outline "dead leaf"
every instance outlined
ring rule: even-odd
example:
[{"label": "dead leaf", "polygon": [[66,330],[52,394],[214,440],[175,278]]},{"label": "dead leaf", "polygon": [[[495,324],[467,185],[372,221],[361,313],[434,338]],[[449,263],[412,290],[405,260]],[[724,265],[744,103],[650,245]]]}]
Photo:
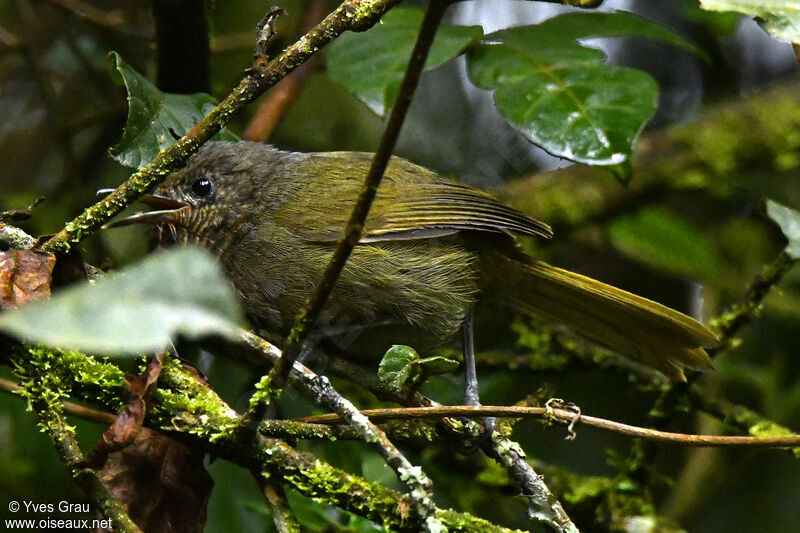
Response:
[{"label": "dead leaf", "polygon": [[206,520],[207,505],[214,482],[203,465],[203,454],[194,451],[184,444],[142,426],[128,444],[108,455],[99,475],[114,497],[123,504],[132,520],[144,531],[151,533],[185,533],[202,531]]},{"label": "dead leaf", "polygon": [[114,497],[125,507],[130,517],[143,531],[160,533],[191,532],[202,531],[206,518],[206,508],[213,482],[203,465],[204,454],[195,452],[182,443],[143,426],[147,403],[161,371],[164,354],[161,353],[151,360],[141,376],[126,376],[125,406],[112,424],[87,456],[87,465],[95,469]]},{"label": "dead leaf", "polygon": [[52,271],[55,264],[55,256],[44,252],[24,250],[11,250],[4,252],[0,252],[0,308],[5,309],[18,307],[30,301],[49,297]]},{"label": "dead leaf", "polygon": [[93,467],[99,467],[105,463],[109,454],[131,443],[138,434],[142,427],[150,394],[159,376],[165,354],[162,352],[151,360],[143,374],[136,376],[125,376],[126,386],[124,392],[124,406],[117,416],[115,420],[103,434],[101,439],[88,454],[86,460],[87,464]]}]

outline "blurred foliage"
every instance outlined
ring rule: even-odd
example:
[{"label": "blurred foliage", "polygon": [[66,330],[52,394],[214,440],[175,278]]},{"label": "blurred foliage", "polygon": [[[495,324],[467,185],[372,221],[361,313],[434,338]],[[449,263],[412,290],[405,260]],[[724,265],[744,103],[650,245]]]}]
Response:
[{"label": "blurred foliage", "polygon": [[[554,225],[558,236],[550,242],[525,243],[530,250],[549,261],[596,277],[705,318],[718,315],[740,300],[749,282],[786,247],[786,238],[759,208],[765,196],[794,209],[800,207],[800,105],[796,83],[785,88],[776,85],[797,70],[791,47],[771,41],[750,19],[699,11],[694,1],[678,0],[631,6],[702,49],[708,61],[660,42],[583,40],[582,46],[602,46],[611,65],[641,68],[661,82],[657,130],[645,131],[633,154],[631,186],[622,187],[608,173],[580,165],[541,174],[564,163],[536,149],[497,114],[491,91],[478,89],[469,81],[465,59],[452,60],[426,73],[399,146],[400,154],[444,173],[497,189],[503,200]],[[150,4],[125,0],[0,0],[0,211],[23,208],[42,195],[48,197],[21,226],[34,235],[53,233],[93,200],[95,190],[120,183],[131,172],[108,157],[108,149],[120,140],[128,110],[125,91],[110,79],[108,52],[115,51],[149,80],[155,80]],[[798,512],[800,465],[793,455],[774,450],[698,450],[659,446],[650,467],[676,482],[654,484],[653,495],[659,513],[691,531],[788,531],[800,523]],[[603,356],[563,331],[543,329],[494,309],[477,321],[483,403],[513,405],[548,383],[547,393],[579,404],[586,413],[641,425],[659,392],[635,385],[626,374],[572,361],[570,354],[579,349],[600,361]],[[717,371],[702,378],[702,387],[727,400],[742,404],[789,428],[800,429],[800,327],[800,272],[796,267],[765,300],[758,316],[741,334],[741,345],[715,359]],[[273,143],[296,150],[374,150],[382,121],[320,68],[312,76],[278,128]],[[511,527],[528,527],[524,504],[502,470],[479,454],[463,454],[457,443],[425,447],[411,442],[402,449],[434,479],[439,504],[472,512]],[[577,440],[565,443],[563,430],[529,422],[516,424],[514,436],[558,486],[572,476],[593,476],[570,499],[589,516],[614,482],[631,448],[630,438],[579,428]],[[18,397],[0,395],[0,510],[12,499],[80,502],[84,499]],[[218,100],[236,83],[252,58],[253,30],[267,6],[239,0],[216,0],[210,3],[212,95]],[[269,531],[272,524],[251,474],[218,460],[209,466],[215,481],[206,531]],[[486,33],[517,23],[534,23],[569,9],[538,3],[483,0],[456,4],[447,23],[454,26],[484,25]],[[244,409],[255,379],[253,370],[187,342],[181,353],[192,354],[217,391],[237,409]],[[351,472],[396,487],[388,469],[360,442],[299,442],[298,447]],[[100,234],[83,242],[84,257],[94,265],[117,268],[144,255],[149,247],[142,230],[133,228]],[[372,531],[372,525],[289,492],[289,502],[311,531]],[[276,2],[290,12],[278,21],[273,53],[293,40],[299,30],[307,3],[295,0]],[[421,389],[443,403],[460,403],[460,379],[447,375],[430,379]],[[726,432],[733,429],[707,416],[684,413],[669,428],[680,431]],[[292,417],[319,412],[309,401],[287,389],[274,414]],[[337,381],[337,387],[361,407],[383,405],[356,385]],[[80,443],[94,443],[103,428],[78,420]],[[229,127],[241,133],[257,108],[253,106]],[[770,90],[753,96],[752,78]],[[607,11],[632,3],[608,1]],[[541,354],[557,354],[547,367]],[[603,530],[591,524],[584,531]]]},{"label": "blurred foliage", "polygon": [[97,353],[132,356],[142,352],[163,351],[179,335],[189,338],[207,337],[214,334],[236,338],[243,318],[239,302],[216,261],[207,251],[197,247],[184,247],[160,253],[122,271],[88,283],[77,284],[59,292],[52,298],[3,313],[0,317],[0,330],[24,341]]}]

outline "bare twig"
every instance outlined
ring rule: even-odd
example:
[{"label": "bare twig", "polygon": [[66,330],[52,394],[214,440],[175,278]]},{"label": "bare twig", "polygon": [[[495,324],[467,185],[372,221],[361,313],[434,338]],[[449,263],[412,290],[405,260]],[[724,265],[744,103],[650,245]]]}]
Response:
[{"label": "bare twig", "polygon": [[[72,416],[104,425],[110,425],[117,419],[112,413],[101,411],[83,406],[72,402],[65,401],[63,404],[63,409],[66,414]],[[0,377],[0,391],[12,393],[16,394],[24,390],[23,387],[10,380]]]},{"label": "bare twig", "polygon": [[[267,143],[277,127],[281,119],[301,92],[310,75],[319,63],[319,56],[315,56],[278,83],[266,96],[242,136],[246,140]],[[304,13],[301,32],[304,33],[320,20],[325,13],[326,5],[325,0],[305,0],[303,9]]]},{"label": "bare twig", "polygon": [[323,308],[352,251],[361,238],[364,224],[391,156],[414,94],[431,45],[445,10],[449,4],[449,0],[432,0],[427,11],[396,99],[370,168],[342,236],[337,245],[320,281],[297,316],[284,347],[284,355],[276,367],[274,375],[278,384],[286,378],[294,360],[299,353],[306,338]]},{"label": "bare twig", "polygon": [[[351,426],[361,439],[376,446],[379,452],[389,466],[394,469],[401,481],[409,487],[411,496],[428,531],[440,531],[441,524],[434,514],[434,504],[430,493],[432,484],[422,470],[409,462],[390,441],[383,431],[362,415],[352,403],[335,391],[326,377],[317,375],[299,363],[294,363],[290,375],[296,382],[312,394],[317,403],[337,413]],[[252,347],[262,352],[275,361],[283,360],[279,350],[259,337],[249,332],[242,332],[242,339]],[[261,419],[261,410],[268,404],[255,396],[251,401],[251,408],[239,423],[242,428],[251,427]],[[270,388],[270,372],[257,387],[262,390]]]},{"label": "bare twig", "polygon": [[[368,417],[374,422],[423,418],[450,417],[471,417],[549,418],[566,424],[579,423],[625,435],[644,438],[655,441],[702,447],[751,446],[758,447],[789,447],[800,446],[800,435],[773,437],[720,436],[685,434],[660,431],[626,424],[583,414],[578,419],[574,411],[559,408],[512,406],[439,406],[434,407],[395,408],[362,410],[361,414]],[[335,414],[326,414],[295,419],[294,421],[316,424],[342,424],[342,418]]]}]

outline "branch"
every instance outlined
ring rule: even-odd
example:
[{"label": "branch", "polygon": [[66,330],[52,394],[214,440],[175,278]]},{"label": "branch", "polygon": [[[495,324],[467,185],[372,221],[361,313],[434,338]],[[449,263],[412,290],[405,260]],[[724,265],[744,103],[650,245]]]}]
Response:
[{"label": "branch", "polygon": [[140,528],[130,519],[125,510],[104,485],[95,471],[87,466],[83,455],[75,438],[75,428],[69,425],[64,417],[64,411],[61,400],[67,393],[61,380],[50,372],[47,351],[30,349],[26,357],[13,357],[15,372],[23,384],[22,391],[34,412],[38,415],[41,428],[50,436],[61,459],[70,469],[79,486],[83,489],[95,508],[111,521],[114,530],[123,533],[141,533]]},{"label": "branch", "polygon": [[[441,529],[441,524],[433,513],[434,508],[431,491],[432,483],[420,468],[412,465],[391,442],[384,432],[359,413],[355,406],[333,389],[326,377],[317,375],[302,365],[295,363],[291,370],[291,375],[296,383],[311,393],[317,403],[338,413],[364,441],[374,445],[387,464],[394,470],[398,477],[409,489],[419,514],[424,517],[426,530],[436,531]],[[252,333],[242,331],[242,338],[246,343],[271,357],[275,357],[275,368],[257,384],[257,391],[250,400],[251,407],[240,421],[239,433],[247,435],[248,431],[242,432],[240,428],[248,428],[259,422],[263,416],[263,411],[268,404],[270,399],[275,397],[278,389],[272,387],[271,377],[275,371],[278,362],[285,359],[275,347]]]},{"label": "branch", "polygon": [[[390,116],[370,168],[344,231],[320,280],[296,317],[285,344],[282,355],[268,375],[260,381],[243,422],[249,427],[263,418],[270,400],[276,397],[285,385],[294,363],[302,348],[313,324],[317,319],[356,244],[360,241],[364,224],[391,156],[438,28],[450,0],[432,0],[428,7]],[[331,387],[326,377],[320,375],[311,384],[319,403],[337,412],[369,443],[374,444],[385,461],[408,488],[416,509],[423,518],[426,531],[433,532],[441,531],[443,526],[434,513],[432,483],[425,473],[402,455],[381,430],[360,414],[354,406]]]},{"label": "branch", "polygon": [[[267,95],[248,125],[242,137],[246,140],[267,143],[279,124],[281,119],[299,95],[310,75],[319,63],[319,56],[316,55],[278,83]],[[301,32],[305,32],[321,19],[326,8],[326,2],[322,0],[305,0],[303,9],[304,13]]]},{"label": "branch", "polygon": [[87,209],[41,246],[42,250],[61,254],[100,228],[143,194],[150,192],[172,172],[183,167],[188,159],[204,143],[223,128],[237,112],[312,56],[320,49],[346,30],[365,30],[377,23],[382,15],[400,0],[347,0],[321,22],[269,63],[265,57],[259,56],[241,81],[224,100],[182,138],[163,150],[146,166],[136,172],[111,194]]},{"label": "branch", "polygon": [[[571,424],[579,423],[625,435],[661,442],[666,442],[699,447],[728,447],[733,446],[778,447],[800,446],[800,435],[772,437],[718,436],[687,434],[660,431],[626,424],[582,414],[577,415],[574,411],[557,408],[513,406],[440,406],[436,407],[394,408],[362,410],[361,414],[376,422],[425,418],[452,417],[486,417],[539,418]],[[325,414],[294,419],[294,421],[312,424],[342,424],[342,418],[335,414]]]},{"label": "branch", "polygon": [[[311,456],[298,452],[279,439],[240,439],[234,430],[240,423],[239,417],[215,392],[199,382],[173,359],[166,359],[159,378],[159,387],[153,391],[145,423],[148,427],[165,432],[188,443],[195,448],[223,458],[250,470],[279,477],[304,495],[375,521],[391,531],[418,532],[421,528],[421,519],[409,497],[333,467]],[[18,358],[30,357],[29,352],[35,350],[47,359],[49,374],[71,388],[73,395],[113,411],[120,408],[120,397],[124,390],[124,373],[116,366],[78,352],[42,349],[13,345],[7,348]],[[506,532],[511,531],[469,514],[436,508],[435,515],[450,532]]]},{"label": "branch", "polygon": [[[112,413],[93,409],[71,402],[65,401],[62,405],[64,413],[71,416],[98,423],[102,425],[110,425],[116,420],[116,416]],[[0,390],[10,393],[17,397],[22,398],[21,393],[25,390],[21,385],[17,384],[10,380],[0,377]]]},{"label": "branch", "polygon": [[273,372],[278,384],[284,381],[307,336],[312,325],[317,319],[327,300],[353,249],[361,238],[364,224],[391,156],[414,94],[430,48],[441,20],[450,0],[432,0],[427,10],[407,68],[405,73],[389,118],[361,190],[351,213],[343,234],[338,243],[320,281],[297,316],[284,347],[284,356],[278,363]]},{"label": "branch", "polygon": [[266,478],[259,473],[253,472],[264,494],[278,533],[301,533],[302,529],[291,509],[281,486],[274,478]]},{"label": "branch", "polygon": [[718,345],[714,350],[714,354],[734,348],[736,344],[735,336],[743,326],[749,323],[753,315],[760,306],[763,300],[773,287],[779,283],[785,274],[797,261],[789,256],[786,252],[782,252],[774,262],[766,266],[763,270],[749,285],[741,302],[737,303],[732,310],[718,317],[711,321],[712,327],[717,330],[720,339]]}]

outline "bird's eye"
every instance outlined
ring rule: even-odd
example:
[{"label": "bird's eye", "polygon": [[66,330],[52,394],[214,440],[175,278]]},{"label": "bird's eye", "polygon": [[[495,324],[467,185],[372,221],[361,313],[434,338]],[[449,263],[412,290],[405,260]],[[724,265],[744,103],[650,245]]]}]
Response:
[{"label": "bird's eye", "polygon": [[210,195],[213,190],[213,184],[210,179],[204,178],[200,178],[193,183],[191,187],[192,192],[196,197],[200,198],[204,198]]}]

